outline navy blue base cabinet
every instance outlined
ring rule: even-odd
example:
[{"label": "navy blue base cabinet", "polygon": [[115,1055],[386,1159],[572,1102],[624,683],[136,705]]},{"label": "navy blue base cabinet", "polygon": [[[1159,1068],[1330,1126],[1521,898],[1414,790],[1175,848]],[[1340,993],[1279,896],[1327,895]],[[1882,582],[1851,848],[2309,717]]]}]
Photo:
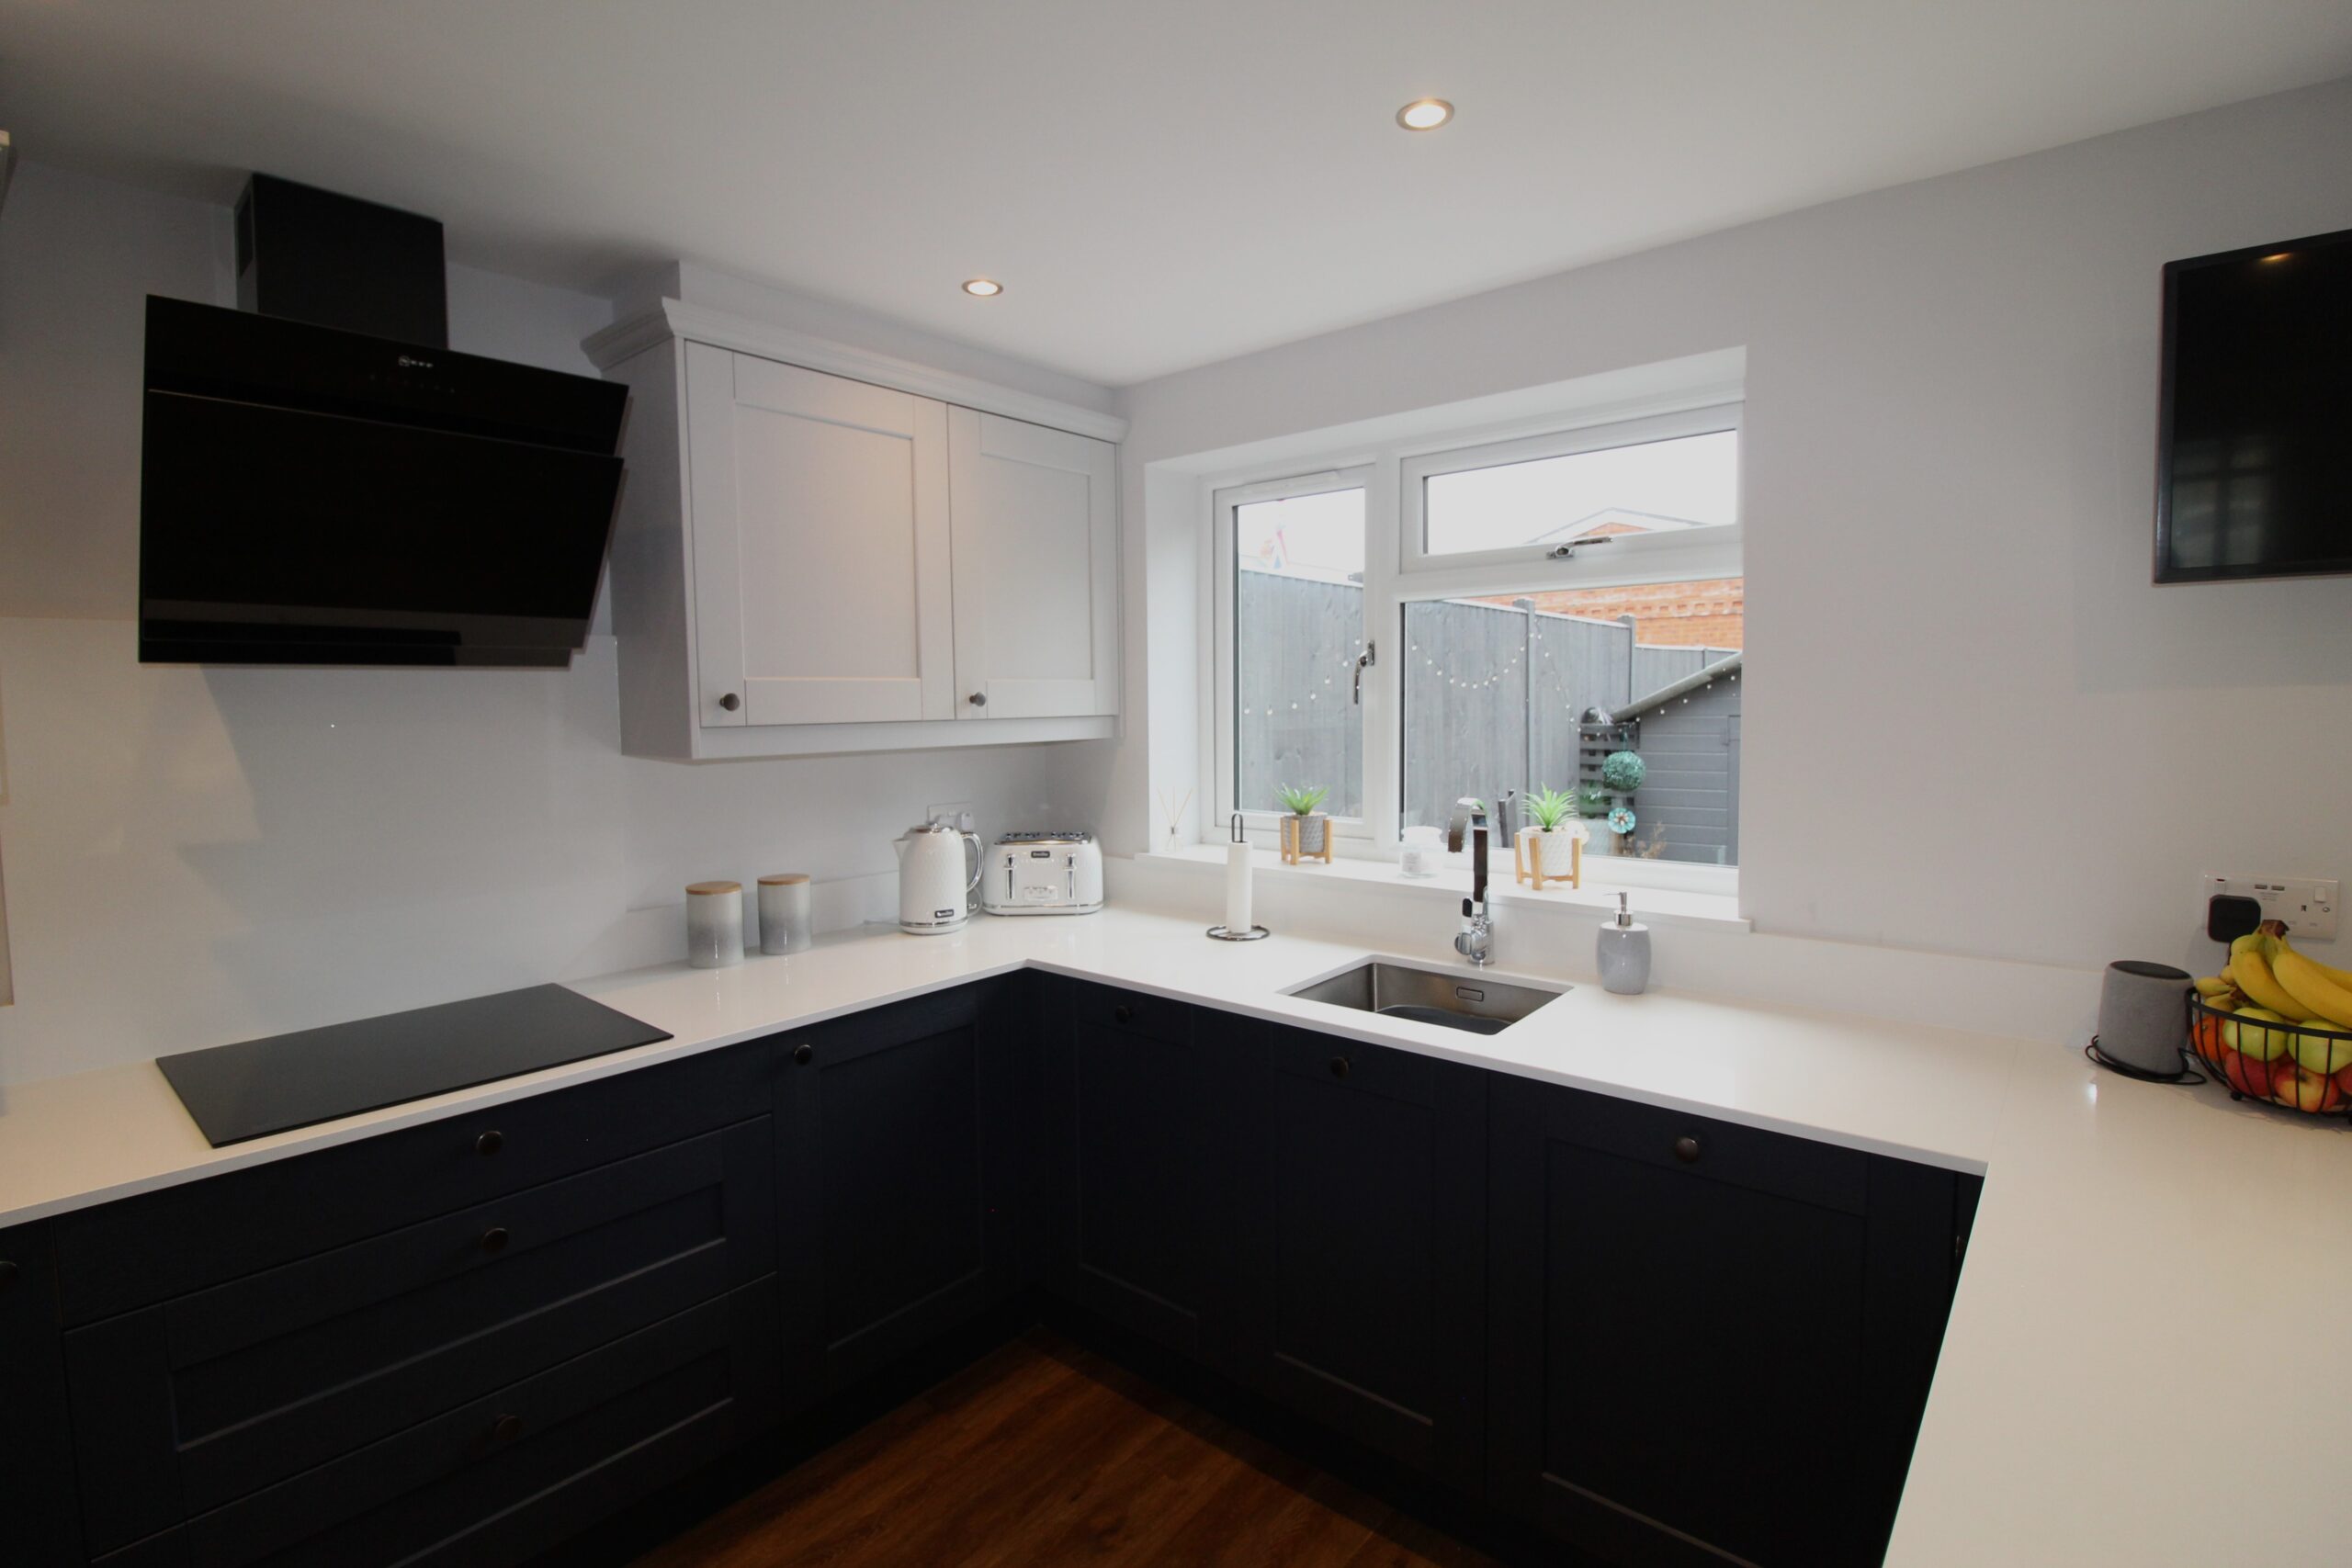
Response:
[{"label": "navy blue base cabinet", "polygon": [[0,1524],[6,1544],[0,1556],[38,1565],[80,1560],[72,1466],[64,1438],[69,1420],[62,1348],[56,1320],[56,1285],[47,1224],[34,1224],[0,1232]]},{"label": "navy blue base cabinet", "polygon": [[1151,996],[1057,981],[1049,1002],[1042,1066],[1047,1220],[1043,1261],[1047,1288],[1117,1325],[1224,1372],[1238,1371],[1242,1248],[1235,1191],[1247,1148],[1244,1107],[1251,1026],[1237,1018]]},{"label": "navy blue base cabinet", "polygon": [[1838,1568],[1881,1562],[1954,1286],[1962,1179],[1948,1171],[1522,1079],[1493,1079],[1490,1348],[1492,1501],[1526,1522],[1608,1561],[1636,1564]]},{"label": "navy blue base cabinet", "polygon": [[777,1172],[786,1362],[796,1407],[841,1390],[1006,1299],[1019,1287],[1019,1234],[1027,1184],[1020,1168],[1035,1149],[1026,1131],[1026,1050],[1006,1029],[1012,988],[994,981],[913,999],[784,1036],[776,1086]]},{"label": "navy blue base cabinet", "polygon": [[256,1563],[515,1562],[729,1450],[781,1409],[771,1083],[775,1051],[764,1043],[701,1055],[70,1215],[54,1223],[71,1423],[49,1435],[77,1470],[82,1552],[99,1562],[226,1568]]},{"label": "navy blue base cabinet", "polygon": [[1366,1462],[1366,1480],[1481,1521],[1532,1527],[1589,1560],[1665,1567],[1856,1568],[1880,1561],[1942,1333],[1977,1182],[1947,1172],[1100,985],[1023,972],[0,1233],[0,1506],[10,1563],[163,1568],[514,1564],[561,1542],[820,1401],[869,1396],[876,1375],[1039,1288],[1118,1337],[1161,1347],[1279,1425],[1296,1416]]},{"label": "navy blue base cabinet", "polygon": [[1245,1090],[1231,1111],[1250,1130],[1238,1233],[1244,1372],[1258,1392],[1390,1459],[1473,1495],[1484,1490],[1487,1074],[1465,1066],[1295,1029],[1260,1025]]}]

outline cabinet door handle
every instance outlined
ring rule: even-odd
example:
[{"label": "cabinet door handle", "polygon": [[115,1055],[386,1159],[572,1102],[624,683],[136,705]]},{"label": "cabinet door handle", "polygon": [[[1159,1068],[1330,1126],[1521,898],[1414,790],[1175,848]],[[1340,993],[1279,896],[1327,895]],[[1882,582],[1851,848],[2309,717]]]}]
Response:
[{"label": "cabinet door handle", "polygon": [[968,695],[967,700],[968,704],[977,708],[984,708],[988,703],[988,697],[986,692],[974,692]]},{"label": "cabinet door handle", "polygon": [[480,1241],[481,1249],[487,1255],[494,1256],[503,1251],[510,1241],[510,1232],[504,1226],[492,1226],[483,1233]]},{"label": "cabinet door handle", "polygon": [[1351,1070],[1350,1059],[1344,1055],[1335,1055],[1329,1059],[1329,1067],[1331,1074],[1336,1079],[1346,1079]]},{"label": "cabinet door handle", "polygon": [[1126,1004],[1119,1004],[1114,1006],[1113,1014],[1114,1021],[1123,1024],[1131,1022],[1134,1015],[1132,1007]]},{"label": "cabinet door handle", "polygon": [[475,1147],[478,1155],[486,1157],[496,1156],[503,1148],[503,1134],[496,1129],[483,1131],[476,1139]]},{"label": "cabinet door handle", "polygon": [[524,1429],[524,1421],[520,1416],[512,1413],[500,1416],[492,1423],[490,1435],[493,1442],[501,1444],[511,1442],[521,1436]]},{"label": "cabinet door handle", "polygon": [[796,1065],[804,1066],[809,1064],[813,1058],[813,1047],[808,1043],[804,1043],[796,1046],[792,1053],[792,1060]]},{"label": "cabinet door handle", "polygon": [[718,705],[724,711],[734,712],[741,706],[741,699],[737,693],[729,692],[718,698]]},{"label": "cabinet door handle", "polygon": [[1700,1157],[1701,1148],[1698,1139],[1693,1136],[1686,1135],[1677,1139],[1672,1146],[1676,1158],[1682,1163],[1694,1165]]}]

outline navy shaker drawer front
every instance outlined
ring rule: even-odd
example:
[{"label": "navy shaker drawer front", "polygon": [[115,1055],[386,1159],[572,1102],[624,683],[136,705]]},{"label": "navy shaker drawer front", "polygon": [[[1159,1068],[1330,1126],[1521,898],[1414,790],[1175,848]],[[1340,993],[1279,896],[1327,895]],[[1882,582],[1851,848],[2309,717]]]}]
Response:
[{"label": "navy shaker drawer front", "polygon": [[773,1054],[757,1044],[718,1051],[187,1184],[62,1217],[56,1234],[61,1303],[67,1324],[87,1323],[242,1277],[725,1126],[765,1100]]},{"label": "navy shaker drawer front", "polygon": [[687,1310],[190,1521],[184,1529],[190,1568],[242,1568],[256,1563],[507,1562],[564,1536],[738,1441],[774,1415],[779,1393],[772,1278]]},{"label": "navy shaker drawer front", "polygon": [[86,1533],[100,1551],[220,1505],[759,1278],[774,1269],[770,1122],[763,1117],[68,1333]]}]

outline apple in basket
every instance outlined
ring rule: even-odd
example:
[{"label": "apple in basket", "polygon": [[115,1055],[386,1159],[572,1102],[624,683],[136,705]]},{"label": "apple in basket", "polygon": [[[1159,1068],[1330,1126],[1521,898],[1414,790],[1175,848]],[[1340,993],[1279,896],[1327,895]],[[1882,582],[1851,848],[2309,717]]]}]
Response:
[{"label": "apple in basket", "polygon": [[[2221,1025],[2221,1037],[2226,1046],[2256,1061],[2269,1062],[2290,1050],[2295,1031],[2281,1014],[2259,1007],[2242,1010]],[[2269,1024],[2287,1026],[2280,1028],[2263,1027]]]},{"label": "apple in basket", "polygon": [[2330,1075],[2352,1066],[2352,1038],[2347,1038],[2340,1029],[2323,1021],[2315,1021],[2310,1029],[2297,1032],[2291,1038],[2290,1046],[2299,1065],[2314,1074]]},{"label": "apple in basket", "polygon": [[2345,1091],[2334,1077],[2313,1072],[2297,1063],[2280,1062],[2274,1072],[2271,1098],[2278,1104],[2307,1112],[2324,1112],[2335,1110],[2343,1102]]},{"label": "apple in basket", "polygon": [[2270,1099],[2274,1077],[2273,1064],[2248,1056],[2233,1049],[2223,1046],[2215,1064],[2229,1088],[2239,1094],[2257,1099]]}]

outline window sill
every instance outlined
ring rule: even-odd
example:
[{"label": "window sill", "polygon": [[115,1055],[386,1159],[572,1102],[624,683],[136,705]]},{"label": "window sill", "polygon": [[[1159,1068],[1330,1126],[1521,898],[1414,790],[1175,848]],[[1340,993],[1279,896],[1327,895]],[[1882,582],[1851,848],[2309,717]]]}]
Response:
[{"label": "window sill", "polygon": [[[1514,883],[1508,849],[1490,859],[1489,902],[1507,908],[1589,909],[1597,914],[1613,912],[1620,891],[1629,894],[1634,917],[1646,924],[1745,932],[1751,923],[1739,913],[1736,893],[1660,887],[1632,879],[1612,879],[1607,874],[1614,857],[1587,856],[1583,887],[1551,886],[1539,891]],[[1252,847],[1253,875],[1282,880],[1340,882],[1364,888],[1389,891],[1401,897],[1456,907],[1471,889],[1467,867],[1442,866],[1433,877],[1411,878],[1402,875],[1394,858],[1352,858],[1343,842],[1333,863],[1285,866],[1275,850]],[[1203,844],[1147,852],[1137,858],[1149,862],[1221,869],[1227,853],[1222,844]],[[1736,872],[1713,868],[1687,868],[1718,874],[1736,887]],[[1625,867],[1637,876],[1656,863],[1632,861]]]}]

